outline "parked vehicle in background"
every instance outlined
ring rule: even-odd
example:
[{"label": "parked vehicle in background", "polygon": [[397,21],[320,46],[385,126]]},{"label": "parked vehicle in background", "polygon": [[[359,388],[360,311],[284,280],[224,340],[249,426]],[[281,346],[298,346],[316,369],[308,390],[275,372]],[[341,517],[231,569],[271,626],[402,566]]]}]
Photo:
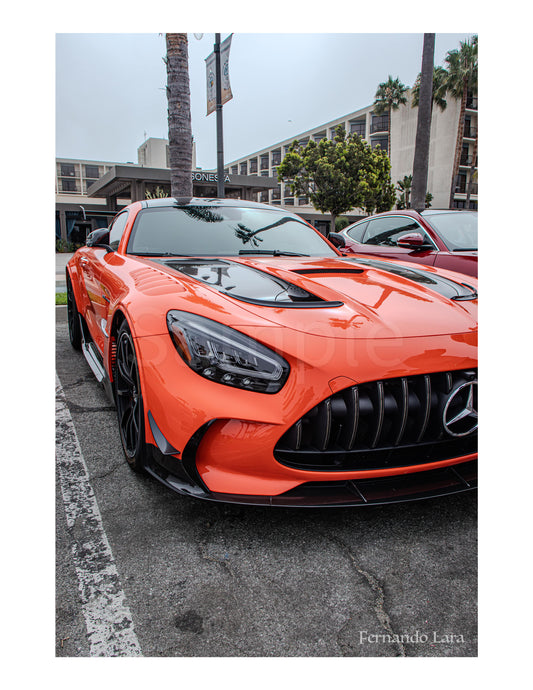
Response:
[{"label": "parked vehicle in background", "polygon": [[[408,209],[388,212],[363,219],[345,228],[339,234],[344,240],[343,251],[347,253],[370,254],[384,258],[415,262],[455,271],[477,277],[477,211],[427,209],[421,213]],[[329,239],[338,245],[335,236]]]}]

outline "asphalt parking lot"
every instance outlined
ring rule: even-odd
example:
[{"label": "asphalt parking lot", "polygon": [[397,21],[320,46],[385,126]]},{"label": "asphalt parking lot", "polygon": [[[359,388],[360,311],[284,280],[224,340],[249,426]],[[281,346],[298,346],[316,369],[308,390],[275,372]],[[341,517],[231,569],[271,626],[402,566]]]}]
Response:
[{"label": "asphalt parking lot", "polygon": [[213,504],[174,494],[151,478],[133,474],[123,456],[112,406],[80,353],[72,350],[68,340],[65,308],[57,308],[56,345],[57,397],[57,493],[56,655],[68,657],[101,656],[191,657],[471,657],[477,655],[477,496],[472,493],[402,505],[341,509],[297,509],[229,506]]}]

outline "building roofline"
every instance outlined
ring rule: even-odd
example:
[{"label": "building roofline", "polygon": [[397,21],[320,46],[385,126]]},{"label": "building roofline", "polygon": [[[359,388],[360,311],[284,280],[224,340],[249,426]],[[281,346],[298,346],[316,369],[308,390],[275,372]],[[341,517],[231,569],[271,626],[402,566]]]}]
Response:
[{"label": "building roofline", "polygon": [[318,130],[329,128],[336,123],[340,123],[345,120],[356,116],[360,116],[372,110],[373,105],[367,105],[351,113],[344,115],[295,135],[281,141],[270,146],[257,151],[248,155],[244,155],[225,164],[226,166],[236,164],[234,163],[242,162],[244,158],[252,158],[270,151],[274,149],[293,142],[294,141],[311,134]]}]

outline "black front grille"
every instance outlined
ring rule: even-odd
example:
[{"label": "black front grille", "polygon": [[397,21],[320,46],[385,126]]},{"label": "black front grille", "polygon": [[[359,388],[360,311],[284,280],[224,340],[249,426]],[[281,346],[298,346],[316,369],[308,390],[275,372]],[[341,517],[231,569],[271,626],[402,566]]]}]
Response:
[{"label": "black front grille", "polygon": [[[451,399],[447,420],[454,416],[453,405],[463,408],[465,396],[454,393],[458,390],[470,390],[463,385],[477,380],[477,370],[473,369],[380,380],[352,386],[329,397],[309,411],[284,434],[275,447],[274,456],[281,463],[295,468],[328,471],[378,469],[421,464],[463,456],[477,452],[477,429],[463,436],[450,435],[444,427],[443,418],[447,402]],[[476,423],[472,415],[453,427],[455,433],[464,433]],[[474,408],[477,409],[477,390]]]}]

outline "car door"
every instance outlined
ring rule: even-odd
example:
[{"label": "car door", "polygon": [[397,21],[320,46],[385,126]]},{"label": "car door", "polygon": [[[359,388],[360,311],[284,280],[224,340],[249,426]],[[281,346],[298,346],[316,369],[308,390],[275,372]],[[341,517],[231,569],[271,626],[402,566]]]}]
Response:
[{"label": "car door", "polygon": [[[370,218],[358,243],[353,242],[350,246],[351,251],[363,254],[368,254],[386,259],[396,259],[430,265],[434,265],[438,250],[431,238],[413,217],[405,216],[394,216],[390,215],[371,219]],[[415,249],[398,246],[397,241],[401,236],[416,233],[421,234],[424,240],[424,247]]]},{"label": "car door", "polygon": [[[84,271],[87,275],[86,286],[90,285],[88,292],[90,303],[90,324],[88,323],[93,340],[102,353],[103,352],[105,339],[109,336],[107,329],[107,322],[110,299],[107,284],[110,274],[107,263],[111,254],[104,247],[91,247],[91,255],[85,265]],[[109,241],[111,249],[116,250],[126,226],[129,212],[125,211],[117,215],[110,226],[110,234]]]}]

